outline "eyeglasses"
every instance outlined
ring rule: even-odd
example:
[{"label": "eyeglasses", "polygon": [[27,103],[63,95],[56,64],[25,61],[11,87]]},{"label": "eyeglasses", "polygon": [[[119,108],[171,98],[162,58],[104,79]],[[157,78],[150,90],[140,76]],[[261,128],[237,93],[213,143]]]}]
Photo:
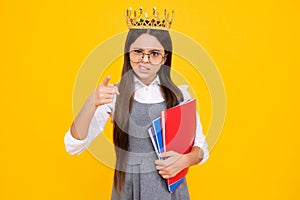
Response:
[{"label": "eyeglasses", "polygon": [[162,63],[164,58],[166,57],[166,55],[164,56],[159,52],[155,51],[151,51],[153,52],[147,54],[142,51],[143,50],[133,50],[129,52],[129,57],[132,62],[137,63],[141,63],[144,58],[146,54],[148,56],[148,60],[150,64],[157,65]]}]

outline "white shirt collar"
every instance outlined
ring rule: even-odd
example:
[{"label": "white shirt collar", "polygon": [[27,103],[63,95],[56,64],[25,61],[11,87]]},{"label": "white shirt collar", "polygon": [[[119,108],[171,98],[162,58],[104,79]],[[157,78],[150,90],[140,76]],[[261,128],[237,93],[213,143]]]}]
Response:
[{"label": "white shirt collar", "polygon": [[158,74],[155,79],[148,85],[143,84],[136,76],[134,76],[135,88],[135,92],[134,99],[139,102],[142,103],[159,103],[164,101],[164,99],[161,93],[160,84],[160,80]]},{"label": "white shirt collar", "polygon": [[159,86],[160,84],[160,79],[158,75],[157,75],[153,81],[148,85],[150,86],[146,85],[140,81],[136,75],[134,75],[134,77],[135,89],[137,90],[143,87],[149,87],[153,85],[155,85]]}]

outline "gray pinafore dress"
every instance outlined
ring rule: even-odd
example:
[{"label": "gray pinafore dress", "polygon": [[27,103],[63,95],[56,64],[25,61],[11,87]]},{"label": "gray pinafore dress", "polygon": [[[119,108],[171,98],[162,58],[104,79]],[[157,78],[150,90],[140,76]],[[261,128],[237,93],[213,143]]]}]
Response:
[{"label": "gray pinafore dress", "polygon": [[113,188],[111,199],[114,200],[188,200],[190,199],[187,186],[185,180],[173,193],[169,193],[166,185],[166,181],[159,175],[154,162],[157,158],[147,130],[151,125],[152,120],[153,120],[160,116],[160,112],[166,109],[166,105],[165,102],[150,104],[141,103],[134,100],[131,114],[129,122],[129,152],[126,167],[126,173],[124,187],[125,189],[120,194],[118,199],[116,193]]}]

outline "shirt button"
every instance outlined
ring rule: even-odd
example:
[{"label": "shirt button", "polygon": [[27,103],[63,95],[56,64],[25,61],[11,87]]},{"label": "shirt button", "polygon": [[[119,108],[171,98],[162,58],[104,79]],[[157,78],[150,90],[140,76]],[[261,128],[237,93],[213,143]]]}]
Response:
[{"label": "shirt button", "polygon": [[149,89],[149,87],[146,87],[146,91],[150,90]]}]

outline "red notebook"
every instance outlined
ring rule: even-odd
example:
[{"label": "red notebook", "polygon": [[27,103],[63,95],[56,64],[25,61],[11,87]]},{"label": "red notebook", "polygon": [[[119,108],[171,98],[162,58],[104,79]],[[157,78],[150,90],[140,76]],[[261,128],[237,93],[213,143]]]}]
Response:
[{"label": "red notebook", "polygon": [[[164,147],[164,151],[174,151],[183,154],[189,153],[193,145],[196,132],[196,99],[193,98],[181,104],[161,112],[161,117],[163,136]],[[188,168],[186,168],[180,172],[174,177],[167,179],[167,183],[169,187],[184,177],[188,173]]]}]

